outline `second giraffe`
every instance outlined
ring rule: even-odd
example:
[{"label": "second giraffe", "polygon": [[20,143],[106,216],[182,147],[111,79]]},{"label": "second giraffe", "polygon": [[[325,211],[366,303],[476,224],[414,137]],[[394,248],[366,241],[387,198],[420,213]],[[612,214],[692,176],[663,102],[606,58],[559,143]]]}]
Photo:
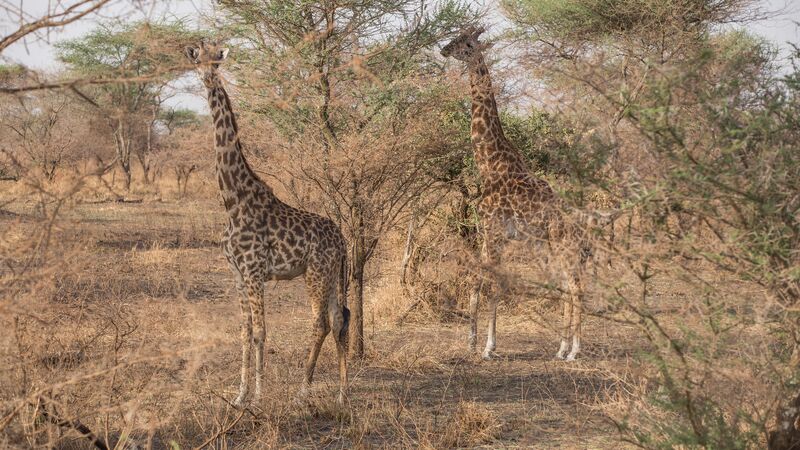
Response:
[{"label": "second giraffe", "polygon": [[[569,220],[566,207],[547,182],[531,174],[522,155],[504,135],[488,69],[482,52],[488,47],[477,39],[485,29],[470,27],[443,48],[440,54],[466,63],[471,85],[471,138],[476,163],[481,180],[482,198],[477,206],[483,237],[481,256],[483,268],[498,265],[503,248],[512,240],[527,240],[537,254],[531,257],[540,262],[545,272],[559,276],[568,294],[564,299],[560,347],[556,355],[559,359],[574,360],[580,350],[584,267],[591,253],[586,237],[587,228]],[[479,301],[485,278],[485,269],[476,274],[470,298],[471,326],[469,336],[469,348],[475,350],[477,336],[477,317]],[[487,341],[482,355],[484,359],[491,359],[496,347],[496,314],[499,298],[495,295],[488,298],[490,314]]]}]

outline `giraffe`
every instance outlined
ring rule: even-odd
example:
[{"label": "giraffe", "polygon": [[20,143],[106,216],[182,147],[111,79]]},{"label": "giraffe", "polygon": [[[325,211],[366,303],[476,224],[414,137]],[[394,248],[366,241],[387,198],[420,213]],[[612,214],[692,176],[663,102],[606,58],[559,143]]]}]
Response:
[{"label": "giraffe", "polygon": [[[555,357],[573,362],[580,351],[581,339],[583,269],[591,252],[586,243],[585,228],[572,225],[564,217],[566,209],[550,185],[545,181],[531,174],[522,155],[504,135],[498,112],[490,75],[482,52],[489,46],[477,40],[484,28],[469,27],[440,50],[443,57],[452,57],[465,63],[469,73],[471,93],[471,138],[475,160],[481,180],[482,196],[477,206],[483,237],[480,253],[483,266],[498,265],[502,248],[512,240],[531,240],[535,251],[543,253],[549,270],[555,270],[566,284],[567,297],[562,297],[562,323],[560,327],[561,342]],[[471,352],[476,348],[478,307],[485,277],[477,273],[470,294],[470,313],[471,319],[468,343]],[[487,343],[482,355],[484,359],[491,359],[496,348],[496,313],[499,300],[497,296],[489,296],[489,321]],[[556,244],[571,253],[564,262],[552,262]]]},{"label": "giraffe", "polygon": [[243,154],[236,120],[218,68],[228,55],[228,49],[201,41],[199,45],[185,48],[185,53],[192,65],[196,68],[207,91],[209,105],[215,128],[216,175],[228,220],[222,239],[223,252],[236,281],[242,315],[241,330],[242,363],[240,388],[233,405],[240,406],[245,404],[250,388],[251,348],[255,349],[255,384],[254,399],[258,399],[261,393],[265,332],[264,285],[267,280],[289,280],[304,275],[312,310],[313,338],[305,365],[305,375],[299,394],[301,398],[307,395],[321,346],[331,330],[336,342],[339,369],[340,385],[337,401],[342,404],[346,395],[348,379],[346,358],[348,342],[349,311],[346,306],[347,272],[345,239],[336,224],[327,218],[289,206],[278,199],[269,185],[260,180],[250,167]]}]

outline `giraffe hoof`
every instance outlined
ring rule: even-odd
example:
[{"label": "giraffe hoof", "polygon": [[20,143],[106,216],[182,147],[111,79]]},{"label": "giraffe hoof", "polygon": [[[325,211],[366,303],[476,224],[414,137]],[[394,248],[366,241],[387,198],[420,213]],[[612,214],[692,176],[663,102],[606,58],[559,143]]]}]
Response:
[{"label": "giraffe hoof", "polygon": [[570,353],[564,360],[568,362],[575,361],[577,357],[577,354]]},{"label": "giraffe hoof", "polygon": [[563,352],[559,352],[555,355],[555,359],[560,360],[564,360],[565,358],[565,357]]},{"label": "giraffe hoof", "polygon": [[482,359],[485,361],[490,361],[494,359],[495,359],[496,354],[495,352],[486,350],[488,351],[484,351],[482,355]]}]

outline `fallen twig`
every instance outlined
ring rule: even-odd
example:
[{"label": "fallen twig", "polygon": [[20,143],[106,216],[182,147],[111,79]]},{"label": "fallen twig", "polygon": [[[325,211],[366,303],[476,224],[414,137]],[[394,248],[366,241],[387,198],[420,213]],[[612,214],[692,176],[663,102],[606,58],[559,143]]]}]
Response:
[{"label": "fallen twig", "polygon": [[51,405],[53,413],[48,412],[46,407],[48,404],[44,399],[40,398],[41,406],[43,407],[38,408],[40,414],[43,418],[56,425],[63,428],[69,428],[74,430],[87,439],[99,450],[107,450],[109,448],[103,440],[95,435],[88,427],[78,420],[69,420],[60,418],[55,411],[55,406]]}]

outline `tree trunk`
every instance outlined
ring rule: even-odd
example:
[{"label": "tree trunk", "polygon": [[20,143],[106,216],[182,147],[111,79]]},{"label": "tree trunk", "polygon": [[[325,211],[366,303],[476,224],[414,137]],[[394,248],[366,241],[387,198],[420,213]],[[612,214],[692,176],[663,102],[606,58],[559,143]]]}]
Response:
[{"label": "tree trunk", "polygon": [[348,302],[351,314],[350,319],[350,345],[351,357],[359,359],[363,359],[365,354],[364,346],[363,305],[364,275],[364,271],[366,263],[364,239],[363,234],[359,236],[354,236],[351,254],[350,287],[350,298]]},{"label": "tree trunk", "polygon": [[364,347],[363,318],[363,303],[364,269],[368,258],[365,234],[364,212],[356,179],[352,177],[351,184],[351,196],[353,200],[351,210],[352,223],[351,234],[351,250],[350,259],[351,263],[350,278],[350,291],[351,295],[348,303],[351,312],[350,323],[350,349],[352,358],[363,359],[365,354]]},{"label": "tree trunk", "polygon": [[411,259],[413,252],[414,232],[414,228],[416,224],[416,212],[410,217],[407,233],[407,237],[401,265],[401,285],[407,292],[409,280],[409,267],[411,263]]},{"label": "tree trunk", "polygon": [[124,183],[124,187],[126,192],[130,191],[131,179],[131,169],[130,160],[131,140],[125,126],[123,120],[118,120],[117,126],[114,134],[117,156],[125,178]]},{"label": "tree trunk", "polygon": [[364,270],[365,262],[362,260],[353,260],[353,271],[351,275],[350,287],[351,297],[349,301],[349,306],[351,314],[350,323],[350,327],[351,357],[358,359],[363,359],[365,355],[363,316],[363,302]]},{"label": "tree trunk", "polygon": [[151,171],[151,161],[149,157],[149,153],[144,154],[137,154],[143,173],[143,180],[144,184],[151,184],[152,181],[150,177]]},{"label": "tree trunk", "polygon": [[800,449],[800,394],[790,402],[780,408],[777,414],[777,422],[774,429],[770,431],[769,435],[768,446],[768,450],[781,450]]},{"label": "tree trunk", "polygon": [[124,162],[126,161],[120,161],[124,176],[124,188],[126,192],[130,192],[131,180],[131,174],[130,161]]},{"label": "tree trunk", "polygon": [[157,118],[158,108],[153,106],[152,111],[151,121],[148,123],[146,135],[146,145],[144,150],[140,151],[138,156],[142,167],[143,173],[144,183],[148,184],[152,183],[149,177],[151,166],[151,157],[153,150],[153,128]]}]

